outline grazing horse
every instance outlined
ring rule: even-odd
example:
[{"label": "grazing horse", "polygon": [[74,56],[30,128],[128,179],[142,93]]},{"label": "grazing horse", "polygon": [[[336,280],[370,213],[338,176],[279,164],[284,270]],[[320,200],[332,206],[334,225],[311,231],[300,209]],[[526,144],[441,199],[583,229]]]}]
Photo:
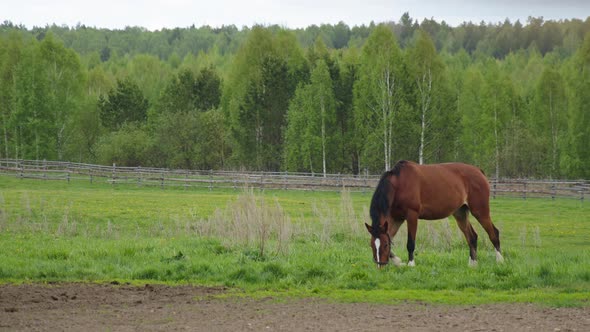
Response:
[{"label": "grazing horse", "polygon": [[408,266],[415,266],[414,253],[418,219],[432,220],[445,218],[451,215],[455,218],[469,245],[470,253],[469,266],[477,266],[477,234],[468,220],[469,211],[477,219],[487,233],[496,251],[496,260],[501,263],[503,259],[500,248],[499,231],[493,224],[490,216],[489,199],[490,188],[486,177],[480,169],[474,166],[461,163],[452,163],[421,165],[408,161],[399,161],[392,169],[383,174],[373,195],[370,208],[372,225],[364,224],[371,235],[371,244],[374,260],[378,267],[388,264],[391,257],[395,265],[401,265],[401,260],[391,252],[391,239],[395,236],[403,222],[407,219],[408,235],[407,244],[408,256]]}]

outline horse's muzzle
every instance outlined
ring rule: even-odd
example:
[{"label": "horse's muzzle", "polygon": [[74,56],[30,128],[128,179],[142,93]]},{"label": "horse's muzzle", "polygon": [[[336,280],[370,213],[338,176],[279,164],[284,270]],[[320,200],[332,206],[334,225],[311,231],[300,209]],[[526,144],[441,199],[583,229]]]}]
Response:
[{"label": "horse's muzzle", "polygon": [[385,266],[389,264],[389,260],[386,262],[379,262],[375,260],[373,261],[377,264],[377,268],[380,269]]}]

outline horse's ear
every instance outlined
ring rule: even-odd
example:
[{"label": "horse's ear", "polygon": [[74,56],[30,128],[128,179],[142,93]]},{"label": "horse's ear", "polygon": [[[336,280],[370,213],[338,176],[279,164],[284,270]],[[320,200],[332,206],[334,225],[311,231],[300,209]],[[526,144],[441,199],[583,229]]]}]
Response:
[{"label": "horse's ear", "polygon": [[372,234],[372,230],[373,230],[372,226],[371,226],[366,223],[365,224],[365,225],[369,233]]},{"label": "horse's ear", "polygon": [[383,225],[383,227],[382,232],[385,233],[388,231],[388,223],[386,220]]}]

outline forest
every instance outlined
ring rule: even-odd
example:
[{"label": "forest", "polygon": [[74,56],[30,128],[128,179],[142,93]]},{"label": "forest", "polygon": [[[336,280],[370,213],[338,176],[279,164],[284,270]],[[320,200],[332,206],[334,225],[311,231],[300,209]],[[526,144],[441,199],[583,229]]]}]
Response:
[{"label": "forest", "polygon": [[351,27],[343,22],[291,30],[277,25],[245,27],[190,27],[150,31],[140,27],[112,30],[78,25],[74,27],[52,25],[29,28],[6,21],[0,25],[0,158],[71,161],[110,165],[196,169],[216,169],[362,174],[378,174],[392,167],[399,158],[428,163],[459,161],[478,165],[489,177],[590,179],[590,18],[554,21],[531,17],[526,22],[464,23],[456,27],[431,19],[419,22],[406,13],[397,21]]}]

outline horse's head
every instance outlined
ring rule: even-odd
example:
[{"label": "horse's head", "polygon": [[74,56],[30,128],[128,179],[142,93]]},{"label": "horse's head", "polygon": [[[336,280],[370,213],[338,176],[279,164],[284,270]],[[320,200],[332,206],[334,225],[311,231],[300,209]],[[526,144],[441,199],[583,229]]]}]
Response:
[{"label": "horse's head", "polygon": [[371,226],[365,223],[366,227],[368,231],[371,235],[371,240],[370,244],[372,249],[374,262],[376,263],[378,268],[380,268],[388,264],[391,256],[391,239],[388,233],[388,224],[386,221],[383,226],[379,226],[375,230],[373,226]]}]

